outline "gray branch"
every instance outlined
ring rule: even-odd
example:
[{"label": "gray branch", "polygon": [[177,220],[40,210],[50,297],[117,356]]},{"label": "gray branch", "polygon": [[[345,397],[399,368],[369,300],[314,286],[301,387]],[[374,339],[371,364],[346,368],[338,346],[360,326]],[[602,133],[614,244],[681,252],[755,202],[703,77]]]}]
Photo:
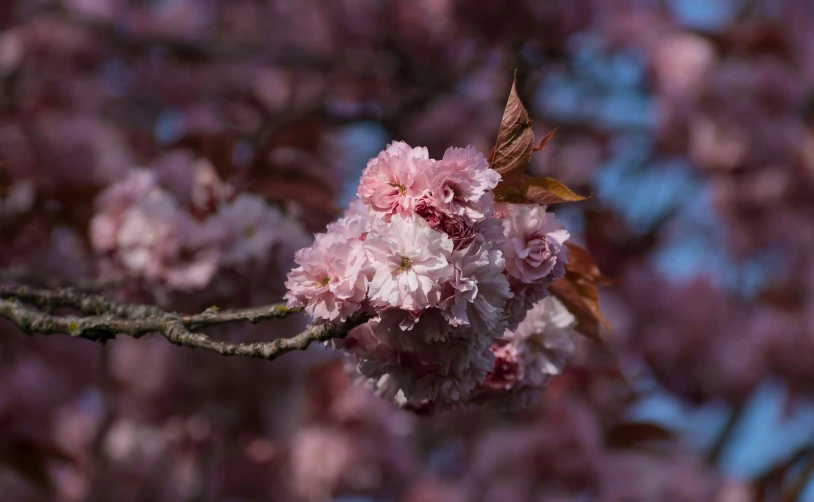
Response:
[{"label": "gray branch", "polygon": [[[249,322],[254,323],[273,318],[283,318],[302,310],[288,308],[282,304],[239,310],[220,310],[214,307],[195,315],[182,315],[165,311],[156,306],[115,303],[99,295],[85,294],[68,289],[52,290],[37,290],[24,287],[0,287],[0,317],[6,318],[27,334],[63,334],[103,343],[120,334],[138,338],[150,333],[158,333],[175,345],[208,350],[227,356],[251,357],[272,360],[290,351],[307,349],[310,343],[345,337],[351,329],[367,321],[367,317],[362,315],[337,324],[314,323],[298,335],[266,342],[246,343],[234,343],[217,340],[205,334],[193,331],[201,327],[230,322]],[[50,312],[55,308],[67,308],[80,312],[85,315],[56,315]]]}]

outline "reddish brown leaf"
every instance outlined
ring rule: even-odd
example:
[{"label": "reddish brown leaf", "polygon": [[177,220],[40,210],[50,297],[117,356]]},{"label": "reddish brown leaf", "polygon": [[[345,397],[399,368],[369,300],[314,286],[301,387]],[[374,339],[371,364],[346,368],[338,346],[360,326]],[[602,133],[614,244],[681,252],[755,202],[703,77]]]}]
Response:
[{"label": "reddish brown leaf", "polygon": [[491,167],[502,175],[504,181],[508,183],[522,177],[529,162],[534,148],[534,135],[532,129],[532,122],[517,93],[515,75],[507,103],[505,108],[491,162]]},{"label": "reddish brown leaf", "polygon": [[497,141],[489,156],[490,167],[502,175],[502,181],[494,191],[496,201],[508,203],[535,203],[543,205],[583,200],[587,197],[576,194],[554,178],[530,178],[524,174],[533,152],[542,150],[556,133],[556,129],[549,132],[536,145],[531,120],[517,93],[516,73],[514,78],[498,134]]},{"label": "reddish brown leaf", "polygon": [[567,273],[565,278],[559,279],[551,285],[550,292],[558,298],[577,320],[576,331],[604,347],[604,343],[600,336],[600,324],[609,330],[609,326],[599,310],[598,290],[596,284],[574,273]]},{"label": "reddish brown leaf", "polygon": [[610,326],[601,314],[599,307],[598,289],[595,283],[579,276],[575,274],[570,274],[566,273],[566,279],[578,293],[582,299],[588,311],[593,317],[597,321],[608,330],[610,330]]},{"label": "reddish brown leaf", "polygon": [[519,186],[502,183],[493,190],[495,202],[502,203],[506,203],[521,204],[526,203],[525,197]]},{"label": "reddish brown leaf", "polygon": [[656,424],[644,422],[628,422],[613,426],[605,435],[605,441],[608,448],[615,449],[623,449],[641,446],[649,443],[674,440],[675,436],[672,432]]},{"label": "reddish brown leaf", "polygon": [[567,202],[579,201],[589,198],[574,193],[559,181],[551,178],[532,178],[524,175],[514,176],[508,181],[504,179],[493,191],[496,202],[523,204],[537,204],[546,205]]},{"label": "reddish brown leaf", "polygon": [[533,152],[535,152],[543,150],[549,141],[555,134],[558,128],[555,128],[548,133],[547,133],[533,149]]},{"label": "reddish brown leaf", "polygon": [[805,308],[805,287],[801,284],[790,281],[788,283],[772,285],[766,288],[759,294],[758,298],[761,302],[765,303],[773,308],[790,312],[795,312]]},{"label": "reddish brown leaf", "polygon": [[544,205],[585,200],[587,197],[579,195],[573,192],[562,183],[552,178],[532,178],[523,182],[521,191],[528,202]]},{"label": "reddish brown leaf", "polygon": [[613,280],[603,275],[593,258],[587,250],[573,243],[566,243],[567,249],[567,257],[568,261],[565,267],[568,272],[578,274],[587,279],[600,284],[612,284]]}]

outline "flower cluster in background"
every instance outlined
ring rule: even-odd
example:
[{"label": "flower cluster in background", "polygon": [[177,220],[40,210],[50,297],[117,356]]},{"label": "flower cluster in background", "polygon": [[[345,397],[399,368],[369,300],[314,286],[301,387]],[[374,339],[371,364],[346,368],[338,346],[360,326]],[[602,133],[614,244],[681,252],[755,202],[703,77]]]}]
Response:
[{"label": "flower cluster in background", "polygon": [[311,240],[300,225],[258,195],[245,192],[236,193],[233,187],[221,180],[209,162],[177,151],[169,166],[180,162],[185,169],[174,171],[165,167],[169,162],[158,162],[158,169],[135,169],[121,181],[112,184],[99,194],[95,203],[96,212],[89,222],[90,241],[93,249],[102,259],[99,265],[101,274],[109,280],[139,279],[145,282],[159,298],[166,298],[174,292],[199,293],[212,284],[215,278],[234,272],[244,276],[277,274],[280,268],[290,263],[293,251]]},{"label": "flower cluster in background", "polygon": [[357,371],[372,382],[378,393],[406,406],[421,408],[467,403],[471,397],[480,400],[499,390],[520,394],[531,388],[542,389],[548,376],[560,373],[573,347],[568,334],[576,321],[557,300],[544,302],[550,283],[564,276],[568,233],[544,205],[494,204],[492,191],[502,179],[483,156],[473,148],[449,148],[440,160],[431,159],[426,148],[413,148],[403,142],[393,142],[368,163],[361,176],[356,199],[341,220],[328,225],[328,232],[316,235],[314,244],[295,253],[296,267],[288,274],[288,306],[303,307],[313,318],[328,322],[346,321],[352,315],[371,317],[367,323],[354,329],[344,340],[331,342],[358,359]]}]

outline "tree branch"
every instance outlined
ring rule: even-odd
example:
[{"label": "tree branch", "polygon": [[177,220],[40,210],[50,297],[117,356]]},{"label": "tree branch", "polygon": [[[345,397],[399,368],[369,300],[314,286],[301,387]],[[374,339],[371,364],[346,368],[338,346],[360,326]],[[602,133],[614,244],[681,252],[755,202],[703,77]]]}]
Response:
[{"label": "tree branch", "polygon": [[781,502],[793,502],[798,501],[808,485],[814,480],[814,453],[810,452],[809,453],[803,464],[800,472],[794,480],[786,488],[781,494],[780,499]]},{"label": "tree branch", "polygon": [[58,307],[67,307],[91,316],[102,314],[110,314],[117,317],[134,319],[139,318],[156,317],[166,313],[157,306],[133,304],[121,304],[109,301],[104,296],[84,293],[70,288],[52,289],[34,289],[24,286],[12,287],[0,286],[0,299],[16,299],[22,302],[31,304],[40,309],[52,309]]},{"label": "tree branch", "polygon": [[[164,311],[157,306],[114,303],[99,295],[84,294],[69,289],[53,290],[36,290],[25,287],[0,287],[0,316],[9,320],[27,334],[63,334],[103,343],[121,333],[138,339],[149,333],[158,333],[175,345],[212,351],[227,356],[239,356],[273,360],[281,355],[294,350],[305,350],[313,342],[345,337],[351,329],[367,321],[367,316],[358,316],[338,324],[313,323],[303,332],[290,338],[277,339],[269,342],[234,343],[217,340],[194,330],[204,326],[241,321],[255,323],[272,318],[283,318],[302,310],[288,308],[281,303],[257,308],[221,311],[214,306],[199,314],[186,316]],[[38,309],[50,310],[57,307],[65,307],[81,312],[85,316],[55,315]]]},{"label": "tree branch", "polygon": [[739,423],[744,410],[745,403],[741,402],[733,407],[728,418],[707,454],[707,461],[713,465],[717,465],[720,461],[722,454],[729,443],[737,425]]}]

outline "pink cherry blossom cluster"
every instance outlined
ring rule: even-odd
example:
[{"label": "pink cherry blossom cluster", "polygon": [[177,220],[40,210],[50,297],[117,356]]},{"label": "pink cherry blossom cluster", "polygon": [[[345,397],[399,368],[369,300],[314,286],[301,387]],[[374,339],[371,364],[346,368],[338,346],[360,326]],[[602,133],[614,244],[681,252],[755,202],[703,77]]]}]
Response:
[{"label": "pink cherry blossom cluster", "polygon": [[101,263],[102,271],[107,276],[122,276],[139,278],[154,286],[177,291],[196,291],[208,286],[218,272],[229,270],[250,275],[264,269],[279,259],[285,260],[294,250],[308,242],[308,237],[299,225],[258,195],[247,193],[234,194],[232,189],[218,178],[209,163],[195,165],[190,194],[178,194],[166,187],[156,170],[135,169],[127,178],[108,187],[95,199],[96,212],[90,222],[90,238],[94,250],[105,258]]},{"label": "pink cherry blossom cluster", "polygon": [[[501,180],[500,174],[490,168],[484,156],[472,148],[449,148],[440,160],[431,159],[426,148],[412,148],[404,142],[395,142],[370,161],[362,173],[357,195],[342,219],[329,225],[326,233],[316,235],[314,244],[295,253],[296,267],[288,274],[286,298],[290,307],[302,307],[314,318],[327,322],[342,322],[353,316],[368,316],[370,320],[333,345],[350,353],[359,361],[355,369],[382,395],[409,406],[462,404],[474,396],[499,388],[541,387],[572,349],[567,329],[573,328],[573,317],[558,303],[540,304],[534,326],[521,324],[528,312],[547,295],[549,284],[565,274],[567,232],[543,205],[495,204],[492,191]],[[552,330],[553,325],[564,338],[537,339]]]}]

